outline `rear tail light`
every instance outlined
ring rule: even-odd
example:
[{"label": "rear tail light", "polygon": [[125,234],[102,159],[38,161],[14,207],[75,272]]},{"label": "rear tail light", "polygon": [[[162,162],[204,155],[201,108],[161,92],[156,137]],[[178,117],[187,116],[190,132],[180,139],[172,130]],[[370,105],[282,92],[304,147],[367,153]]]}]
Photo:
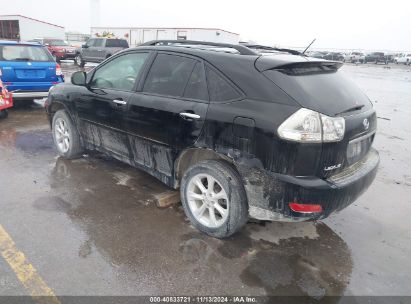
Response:
[{"label": "rear tail light", "polygon": [[292,211],[302,213],[319,213],[323,211],[322,206],[317,204],[303,204],[292,202],[293,203],[289,203],[289,206]]},{"label": "rear tail light", "polygon": [[62,76],[62,72],[61,68],[59,64],[56,64],[56,76]]},{"label": "rear tail light", "polygon": [[327,142],[336,142],[343,139],[345,131],[345,119],[342,117],[330,117],[308,109],[301,108],[282,123],[278,129],[278,133],[281,138],[288,140],[300,142],[310,142],[314,143]]}]

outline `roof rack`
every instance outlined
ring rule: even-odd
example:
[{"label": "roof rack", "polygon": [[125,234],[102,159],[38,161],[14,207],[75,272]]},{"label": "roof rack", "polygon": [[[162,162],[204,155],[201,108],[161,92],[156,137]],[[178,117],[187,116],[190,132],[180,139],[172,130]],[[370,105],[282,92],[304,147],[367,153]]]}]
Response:
[{"label": "roof rack", "polygon": [[258,54],[246,46],[242,45],[230,44],[223,43],[207,42],[202,41],[184,40],[155,40],[147,42],[146,42],[140,45],[141,46],[147,46],[166,45],[164,46],[176,44],[183,45],[196,45],[211,46],[225,48],[229,48],[234,49],[240,53],[240,55],[258,55]]},{"label": "roof rack", "polygon": [[250,49],[262,50],[269,51],[285,52],[288,53],[295,55],[303,55],[303,53],[299,52],[300,51],[284,48],[279,48],[261,45],[255,44],[246,44],[246,43],[242,45],[245,46]]}]

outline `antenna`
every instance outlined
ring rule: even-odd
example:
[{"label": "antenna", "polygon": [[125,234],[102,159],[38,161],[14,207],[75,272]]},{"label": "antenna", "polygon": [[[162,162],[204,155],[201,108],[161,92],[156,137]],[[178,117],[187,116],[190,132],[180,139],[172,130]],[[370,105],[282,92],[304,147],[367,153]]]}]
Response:
[{"label": "antenna", "polygon": [[306,54],[305,53],[316,40],[316,38],[313,39],[313,40],[306,48],[302,53],[302,54]]}]

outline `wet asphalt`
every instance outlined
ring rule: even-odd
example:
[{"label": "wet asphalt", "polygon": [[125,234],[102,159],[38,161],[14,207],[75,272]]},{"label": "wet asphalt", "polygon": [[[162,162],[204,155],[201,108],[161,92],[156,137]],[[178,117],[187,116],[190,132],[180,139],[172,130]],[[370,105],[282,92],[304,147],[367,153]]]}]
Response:
[{"label": "wet asphalt", "polygon": [[[43,109],[26,104],[18,104],[10,113],[9,118],[0,121],[0,223],[56,295],[303,295],[313,299],[321,299],[326,295],[411,295],[411,152],[411,68],[394,66],[347,65],[342,68],[345,74],[356,82],[374,102],[378,115],[378,131],[374,146],[380,151],[381,163],[376,180],[366,193],[349,207],[325,220],[314,223],[248,223],[241,232],[226,240],[217,240],[200,233],[191,226],[179,205],[164,209],[156,208],[153,195],[166,191],[167,187],[145,173],[100,154],[89,154],[78,160],[69,161],[59,158],[53,145],[50,129]],[[4,259],[0,255],[0,295],[27,295],[28,293]],[[71,63],[62,63],[66,76],[76,69]]]}]

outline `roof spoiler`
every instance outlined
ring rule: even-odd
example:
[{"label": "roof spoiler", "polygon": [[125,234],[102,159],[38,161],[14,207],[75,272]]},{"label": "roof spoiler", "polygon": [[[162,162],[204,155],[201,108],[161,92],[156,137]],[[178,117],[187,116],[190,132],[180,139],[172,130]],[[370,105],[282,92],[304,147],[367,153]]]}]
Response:
[{"label": "roof spoiler", "polygon": [[284,70],[289,69],[289,70],[297,68],[323,67],[327,67],[331,69],[338,70],[343,64],[342,62],[319,59],[310,57],[284,55],[275,57],[271,56],[262,56],[258,58],[255,62],[255,68],[261,72],[268,70],[276,69],[277,70],[282,69]]},{"label": "roof spoiler", "polygon": [[305,68],[320,67],[324,67],[332,69],[337,70],[343,65],[343,63],[338,61],[309,61],[305,62],[298,62],[290,63],[278,66],[273,69],[288,69]]}]

